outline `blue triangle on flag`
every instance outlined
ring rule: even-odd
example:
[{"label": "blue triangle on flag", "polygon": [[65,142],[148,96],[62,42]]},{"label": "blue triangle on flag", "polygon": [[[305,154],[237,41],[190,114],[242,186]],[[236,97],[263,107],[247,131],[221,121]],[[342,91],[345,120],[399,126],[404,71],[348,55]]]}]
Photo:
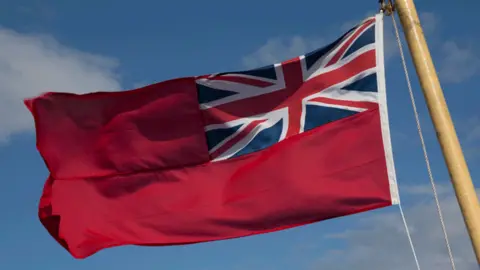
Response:
[{"label": "blue triangle on flag", "polygon": [[225,90],[217,89],[206,86],[197,83],[198,99],[200,104],[206,103],[209,102],[223,98],[237,94],[236,92]]},{"label": "blue triangle on flag", "polygon": [[232,74],[237,74],[248,75],[252,76],[265,78],[274,80],[277,79],[276,73],[274,65],[270,65],[266,66],[249,70],[248,70],[233,72],[220,73],[219,75]]},{"label": "blue triangle on flag", "polygon": [[236,125],[238,126],[222,128],[218,129],[214,129],[206,132],[207,141],[208,149],[210,150],[225,139],[235,133],[242,125]]},{"label": "blue triangle on flag", "polygon": [[368,92],[378,92],[377,83],[377,78],[376,73],[373,73],[353,82],[353,83],[350,84],[346,86],[342,87],[342,89],[347,90],[361,91]]},{"label": "blue triangle on flag", "polygon": [[375,42],[375,25],[373,25],[361,34],[350,47],[347,51],[342,57],[343,59],[347,57],[361,48],[367,45],[376,43]]},{"label": "blue triangle on flag", "polygon": [[315,105],[307,105],[306,107],[305,122],[304,131],[307,131],[334,121],[342,119],[358,113],[357,111],[353,111],[344,109],[328,107]]}]

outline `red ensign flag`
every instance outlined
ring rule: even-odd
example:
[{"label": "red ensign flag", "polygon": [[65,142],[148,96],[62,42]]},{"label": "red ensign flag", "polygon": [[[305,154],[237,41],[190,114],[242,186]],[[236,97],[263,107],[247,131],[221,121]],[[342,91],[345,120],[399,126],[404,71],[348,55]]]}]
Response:
[{"label": "red ensign flag", "polygon": [[49,93],[24,101],[35,118],[37,146],[50,172],[40,201],[39,214],[41,221],[53,237],[76,258],[84,258],[104,248],[122,245],[169,245],[193,243],[239,237],[274,231],[387,206],[398,203],[395,175],[390,144],[383,63],[382,16],[378,15],[367,19],[327,46],[285,62],[251,70],[169,80],[138,89],[119,92],[102,92],[79,95],[66,93]]}]

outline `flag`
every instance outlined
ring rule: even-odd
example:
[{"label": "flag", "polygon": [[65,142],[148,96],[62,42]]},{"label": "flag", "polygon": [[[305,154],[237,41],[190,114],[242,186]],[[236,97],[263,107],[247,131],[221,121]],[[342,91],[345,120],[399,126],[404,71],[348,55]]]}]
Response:
[{"label": "flag", "polygon": [[174,79],[127,91],[78,94],[51,92],[24,101],[35,119],[37,147],[50,172],[39,205],[39,218],[50,234],[76,258],[85,258],[105,248],[124,245],[160,246],[196,243],[241,237],[280,230],[397,204],[398,198],[390,139],[386,99],[383,57],[382,16],[377,15],[363,21],[327,46],[284,62],[250,70]]}]

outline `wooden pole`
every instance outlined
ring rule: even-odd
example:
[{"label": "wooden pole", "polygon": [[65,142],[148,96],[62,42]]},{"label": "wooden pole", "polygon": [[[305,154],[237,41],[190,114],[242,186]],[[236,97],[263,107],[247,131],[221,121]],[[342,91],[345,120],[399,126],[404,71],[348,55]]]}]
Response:
[{"label": "wooden pole", "polygon": [[450,115],[426,42],[420,23],[419,18],[413,0],[395,0],[395,7],[401,22],[412,58],[426,101],[446,163],[456,195],[473,247],[478,262],[480,265],[480,207],[473,183]]}]

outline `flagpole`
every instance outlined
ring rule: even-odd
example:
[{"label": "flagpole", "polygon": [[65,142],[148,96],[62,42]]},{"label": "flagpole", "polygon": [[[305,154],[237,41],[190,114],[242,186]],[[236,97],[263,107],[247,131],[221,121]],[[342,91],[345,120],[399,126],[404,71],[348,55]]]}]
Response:
[{"label": "flagpole", "polygon": [[480,265],[480,207],[473,183],[449,112],[439,81],[420,23],[419,18],[413,0],[396,0],[394,6],[400,19],[412,58],[438,138],[457,198],[473,247],[478,262]]}]

